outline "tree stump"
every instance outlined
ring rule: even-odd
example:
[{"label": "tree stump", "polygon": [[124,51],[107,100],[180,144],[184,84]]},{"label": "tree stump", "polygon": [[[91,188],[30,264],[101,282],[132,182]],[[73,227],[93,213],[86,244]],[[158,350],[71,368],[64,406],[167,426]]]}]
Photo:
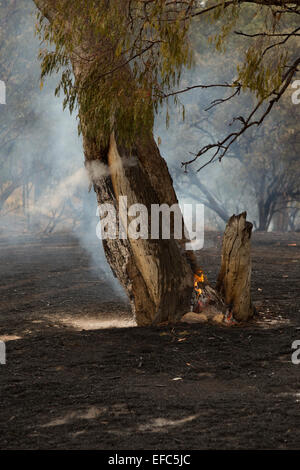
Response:
[{"label": "tree stump", "polygon": [[250,290],[251,286],[251,242],[252,224],[246,220],[247,212],[240,213],[242,214],[232,216],[227,223],[223,238],[222,251],[221,266],[217,282],[216,288],[225,302],[234,318],[239,321],[245,321],[253,316],[254,310],[252,303]]}]

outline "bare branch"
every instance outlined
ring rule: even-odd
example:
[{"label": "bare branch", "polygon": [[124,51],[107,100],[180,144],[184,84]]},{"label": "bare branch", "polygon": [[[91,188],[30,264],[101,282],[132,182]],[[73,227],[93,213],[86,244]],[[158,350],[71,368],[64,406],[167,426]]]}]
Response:
[{"label": "bare branch", "polygon": [[210,150],[215,150],[211,158],[196,171],[199,171],[214,161],[217,156],[220,162],[233,143],[250,128],[254,126],[260,126],[271,111],[273,107],[279,100],[285,92],[290,84],[297,70],[297,68],[300,63],[300,56],[288,69],[283,78],[281,86],[279,89],[274,89],[268,96],[269,101],[267,106],[261,117],[254,120],[252,120],[256,114],[258,110],[260,110],[266,99],[261,99],[256,105],[247,118],[240,116],[236,117],[233,121],[240,121],[242,124],[241,128],[237,131],[231,133],[225,137],[222,141],[204,146],[200,150],[194,157],[194,158],[188,161],[182,162],[182,166],[186,169],[188,165],[194,163],[199,158],[204,155]]},{"label": "bare branch", "polygon": [[[228,88],[237,88],[239,91],[241,87],[242,86],[238,83],[234,83],[230,84],[228,83],[224,83],[222,84],[218,84],[200,85],[196,85],[184,88],[184,89],[168,93],[159,92],[160,94],[159,96],[164,99],[169,97],[188,92],[195,89],[207,89],[215,87]],[[235,95],[237,92],[236,90]]]}]

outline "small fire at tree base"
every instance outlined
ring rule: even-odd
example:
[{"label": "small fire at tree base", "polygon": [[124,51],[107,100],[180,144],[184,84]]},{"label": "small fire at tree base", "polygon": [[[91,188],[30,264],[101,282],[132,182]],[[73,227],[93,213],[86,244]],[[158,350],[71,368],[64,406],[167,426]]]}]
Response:
[{"label": "small fire at tree base", "polygon": [[202,270],[198,270],[194,276],[194,289],[192,294],[190,312],[186,313],[181,319],[182,322],[189,323],[197,323],[210,322],[232,324],[233,318],[231,323],[229,312],[218,293],[209,285],[205,276]]},{"label": "small fire at tree base", "polygon": [[210,321],[217,323],[223,323],[227,325],[233,325],[237,323],[234,319],[230,310],[224,303],[218,294],[208,283],[202,270],[198,270],[195,274],[194,281],[194,288],[191,301],[191,306],[190,311],[182,317],[181,321],[189,323],[200,323]]},{"label": "small fire at tree base", "polygon": [[194,276],[194,288],[191,301],[191,306],[190,311],[182,317],[181,321],[193,323],[207,321],[212,321],[229,325],[235,325],[242,321],[246,321],[252,317],[254,313],[254,308],[251,301],[250,286],[251,288],[251,262],[250,243],[252,228],[252,224],[246,221],[246,212],[237,215],[233,215],[228,222],[223,236],[221,267],[217,283],[216,289],[212,288],[208,283],[202,270],[198,269]]}]

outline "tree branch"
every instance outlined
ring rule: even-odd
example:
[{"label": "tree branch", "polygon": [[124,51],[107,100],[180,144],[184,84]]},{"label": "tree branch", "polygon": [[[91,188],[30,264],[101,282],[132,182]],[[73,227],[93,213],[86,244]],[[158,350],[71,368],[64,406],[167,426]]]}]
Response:
[{"label": "tree branch", "polygon": [[240,116],[233,119],[233,121],[239,121],[242,123],[242,127],[237,131],[231,133],[225,137],[222,141],[204,146],[200,150],[194,157],[194,158],[188,161],[182,162],[182,166],[186,169],[188,165],[193,163],[200,157],[204,155],[210,150],[214,150],[214,153],[210,159],[196,171],[199,171],[214,161],[217,156],[220,162],[233,143],[250,128],[254,126],[260,126],[275,105],[286,91],[294,76],[300,63],[300,56],[288,69],[288,70],[283,77],[281,88],[275,89],[268,95],[269,100],[267,107],[260,118],[252,120],[265,101],[265,99],[261,99],[256,105],[247,118]]}]

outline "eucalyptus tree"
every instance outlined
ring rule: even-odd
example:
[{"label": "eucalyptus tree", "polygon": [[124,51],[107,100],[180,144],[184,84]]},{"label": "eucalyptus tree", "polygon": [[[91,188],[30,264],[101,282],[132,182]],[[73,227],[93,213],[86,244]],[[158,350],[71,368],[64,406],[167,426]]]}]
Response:
[{"label": "eucalyptus tree", "polygon": [[[117,208],[121,196],[127,196],[128,204],[142,203],[150,210],[151,204],[176,204],[177,200],[170,175],[153,137],[154,114],[169,99],[173,99],[183,113],[178,96],[185,90],[178,90],[182,70],[193,65],[193,52],[189,38],[191,23],[207,16],[221,28],[215,38],[216,46],[220,48],[237,22],[242,9],[249,3],[242,0],[230,0],[221,2],[189,0],[179,1],[167,0],[34,0],[39,10],[39,33],[46,46],[41,52],[42,66],[42,80],[48,74],[61,71],[61,80],[55,93],[63,91],[65,98],[64,105],[78,110],[79,129],[82,134],[85,159],[99,203],[111,203]],[[105,252],[110,266],[130,297],[138,324],[142,325],[165,321],[173,322],[188,310],[193,286],[194,259],[184,249],[185,239],[178,241],[173,237],[169,239],[107,239],[103,241]],[[297,28],[287,32],[282,30],[282,17],[288,15],[298,16],[300,0],[290,2],[275,0],[253,0],[256,10],[265,22],[264,31],[258,33],[261,47],[250,47],[238,71],[238,76],[232,83],[211,85],[227,87],[234,96],[246,88],[256,93],[258,102],[255,108],[246,118],[239,117],[240,129],[234,131],[223,141],[209,144],[193,157],[193,162],[211,150],[215,153],[211,158],[222,157],[233,142],[250,127],[260,124],[285,91],[296,72],[300,60],[285,52],[277,54],[279,46],[272,43],[280,37],[284,44],[297,35]],[[277,59],[269,60],[268,52],[275,49]],[[94,170],[101,164],[107,166],[107,172]],[[265,103],[267,107],[257,119],[256,114]],[[204,88],[204,84],[196,84],[195,88]],[[133,164],[127,164],[131,157]]]}]

